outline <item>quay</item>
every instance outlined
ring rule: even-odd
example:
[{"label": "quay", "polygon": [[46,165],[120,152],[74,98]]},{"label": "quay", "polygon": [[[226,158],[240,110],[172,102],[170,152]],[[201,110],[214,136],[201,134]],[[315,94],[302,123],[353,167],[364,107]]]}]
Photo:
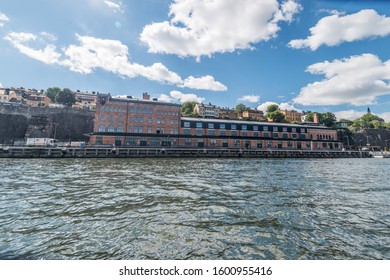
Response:
[{"label": "quay", "polygon": [[0,147],[0,158],[144,158],[142,157],[155,158],[169,157],[216,158],[220,157],[227,158],[235,158],[239,157],[250,158],[367,158],[371,156],[368,151],[353,151],[331,150],[290,150],[268,149],[251,149],[229,148],[190,148],[168,147],[99,147]]}]

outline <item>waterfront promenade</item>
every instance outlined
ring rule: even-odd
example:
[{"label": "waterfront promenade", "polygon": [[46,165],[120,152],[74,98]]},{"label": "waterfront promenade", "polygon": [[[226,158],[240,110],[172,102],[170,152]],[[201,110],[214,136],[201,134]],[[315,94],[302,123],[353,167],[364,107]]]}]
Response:
[{"label": "waterfront promenade", "polygon": [[274,149],[251,149],[231,148],[227,149],[215,148],[192,148],[170,147],[88,147],[84,148],[78,147],[0,147],[0,158],[127,158],[148,157],[152,158],[165,157],[222,157],[233,158],[240,157],[263,158],[365,158],[370,157],[369,152],[365,151],[318,150],[296,150]]}]

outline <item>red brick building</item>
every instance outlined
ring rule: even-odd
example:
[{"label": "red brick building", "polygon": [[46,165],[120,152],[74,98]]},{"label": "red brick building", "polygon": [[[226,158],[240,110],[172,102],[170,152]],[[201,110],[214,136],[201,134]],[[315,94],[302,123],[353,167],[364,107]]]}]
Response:
[{"label": "red brick building", "polygon": [[172,103],[160,102],[156,99],[150,100],[150,95],[144,92],[142,100],[137,99],[130,96],[123,98],[114,98],[106,94],[99,94],[97,98],[94,127],[94,134],[90,139],[91,144],[103,145],[107,144],[119,146],[154,146],[165,145],[169,146],[177,140],[176,136],[179,134],[180,120],[180,105]]}]

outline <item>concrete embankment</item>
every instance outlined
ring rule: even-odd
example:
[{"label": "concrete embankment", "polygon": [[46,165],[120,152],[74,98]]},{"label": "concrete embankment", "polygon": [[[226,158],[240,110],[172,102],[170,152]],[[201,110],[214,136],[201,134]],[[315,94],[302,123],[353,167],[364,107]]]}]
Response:
[{"label": "concrete embankment", "polygon": [[116,148],[94,147],[81,148],[77,147],[2,147],[0,150],[0,158],[126,158],[149,157],[240,157],[263,158],[365,158],[370,157],[370,153],[363,151],[338,151],[332,150],[328,151],[320,150],[313,151],[309,150],[281,150],[247,149],[220,149],[186,148]]}]

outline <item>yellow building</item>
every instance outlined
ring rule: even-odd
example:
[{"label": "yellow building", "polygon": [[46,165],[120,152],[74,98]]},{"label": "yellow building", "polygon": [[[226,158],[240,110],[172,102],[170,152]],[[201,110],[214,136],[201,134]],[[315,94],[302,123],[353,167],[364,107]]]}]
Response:
[{"label": "yellow building", "polygon": [[291,122],[301,122],[301,119],[303,114],[298,112],[294,110],[288,111],[290,110],[280,110],[281,113],[285,115],[285,117],[286,121]]}]

